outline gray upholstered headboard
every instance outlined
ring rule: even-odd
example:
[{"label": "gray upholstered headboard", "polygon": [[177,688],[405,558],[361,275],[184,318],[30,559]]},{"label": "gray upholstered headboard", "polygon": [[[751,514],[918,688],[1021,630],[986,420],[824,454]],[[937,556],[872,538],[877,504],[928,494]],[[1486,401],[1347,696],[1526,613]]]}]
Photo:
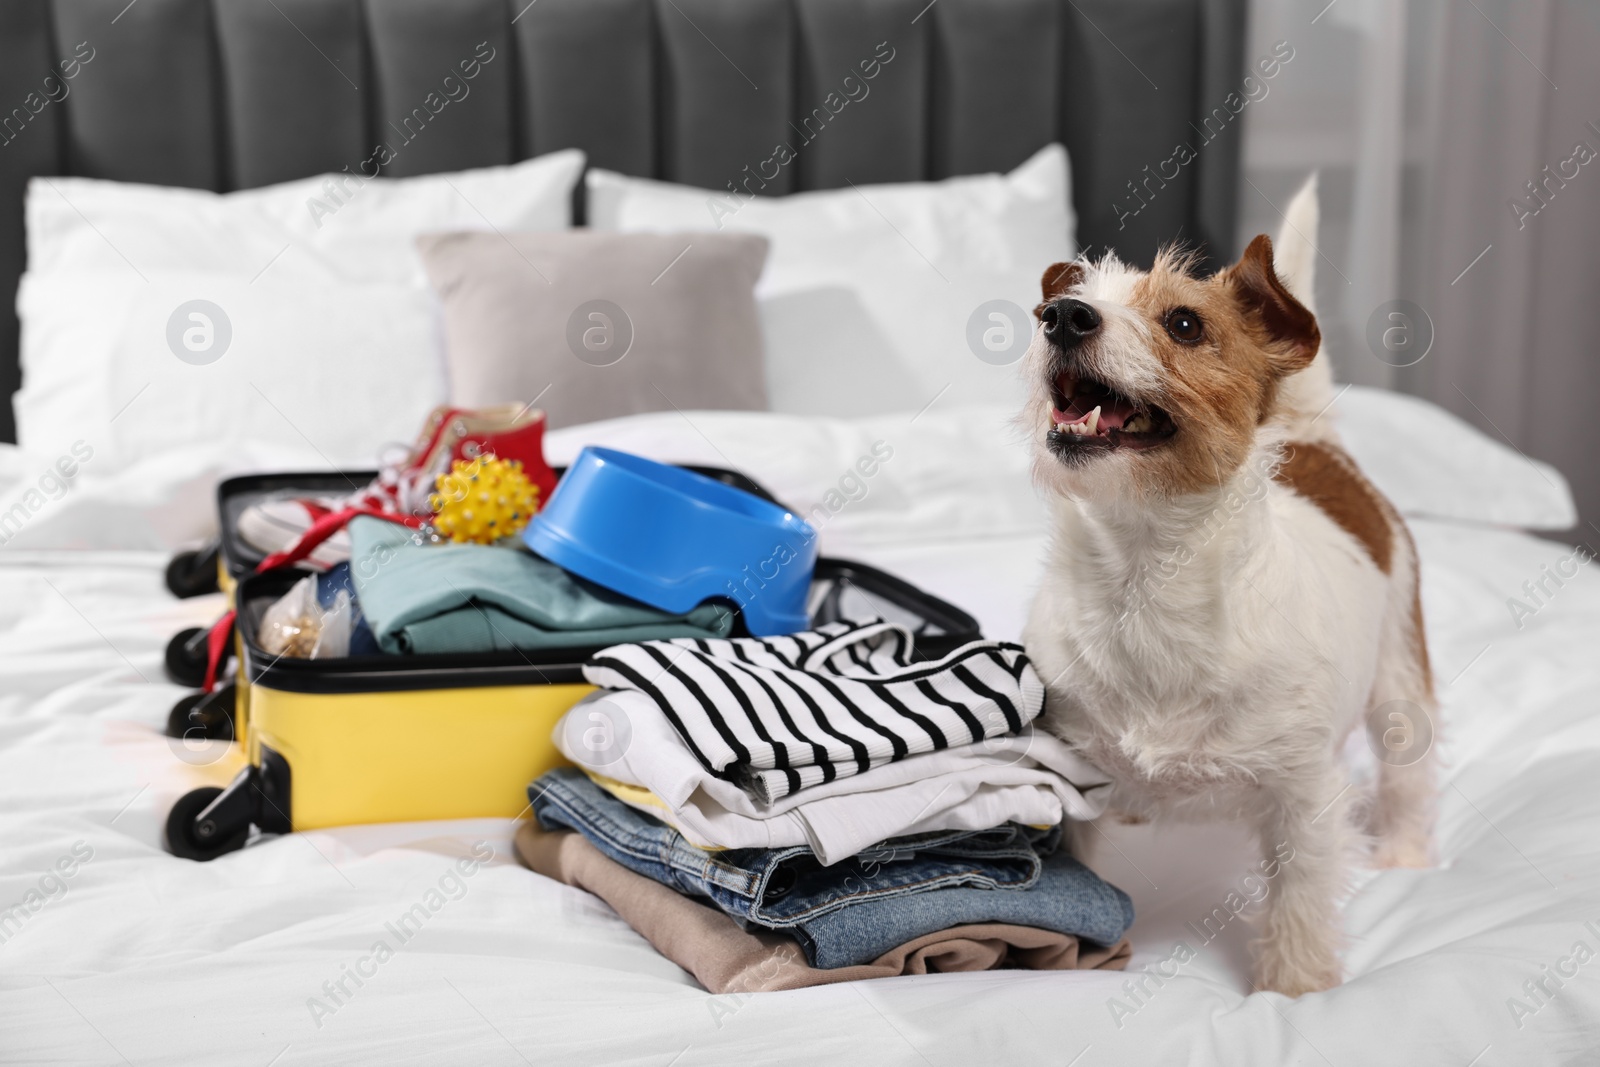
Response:
[{"label": "gray upholstered headboard", "polygon": [[[15,439],[9,397],[19,384],[14,290],[24,263],[22,198],[28,176],[62,174],[229,191],[357,166],[481,44],[496,50],[464,100],[426,125],[383,172],[398,176],[506,163],[565,147],[582,147],[596,167],[718,189],[763,159],[883,41],[896,51],[892,67],[872,83],[870,104],[850,108],[768,185],[769,193],[1010,169],[1044,144],[1061,139],[1071,152],[1080,244],[1146,261],[1158,243],[1182,237],[1221,257],[1230,255],[1240,135],[1230,127],[1210,140],[1195,131],[1243,77],[1245,0],[134,0],[2,0],[0,6],[0,290],[6,294],[0,328],[0,439]],[[1180,141],[1205,145],[1176,178],[1147,185],[1149,173]],[[94,51],[63,95],[45,82],[83,41]]]}]

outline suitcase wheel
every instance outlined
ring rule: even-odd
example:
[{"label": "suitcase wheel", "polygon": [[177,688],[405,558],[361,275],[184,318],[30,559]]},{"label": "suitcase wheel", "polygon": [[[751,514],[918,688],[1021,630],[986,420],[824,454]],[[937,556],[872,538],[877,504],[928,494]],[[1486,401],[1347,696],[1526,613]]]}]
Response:
[{"label": "suitcase wheel", "polygon": [[214,543],[200,549],[177,553],[168,563],[165,573],[165,583],[170,592],[178,598],[188,598],[218,592],[217,572],[218,560],[218,547]]},{"label": "suitcase wheel", "polygon": [[[176,683],[188,688],[198,688],[203,685],[207,663],[209,627],[190,627],[179,632],[168,642],[165,653],[165,667],[168,677]],[[232,642],[223,649],[219,671],[232,654]]]},{"label": "suitcase wheel", "polygon": [[169,737],[180,739],[231,741],[235,739],[234,711],[238,687],[230,683],[209,694],[197,693],[183,697],[171,709],[165,733]]},{"label": "suitcase wheel", "polygon": [[214,811],[206,812],[225,791],[217,787],[202,787],[187,793],[176,802],[169,813],[165,826],[165,843],[169,852],[178,857],[203,862],[242,848],[248,837],[250,825],[246,812],[242,820],[237,806],[218,805]]},{"label": "suitcase wheel", "polygon": [[205,862],[245,846],[253,825],[265,836],[291,833],[290,767],[283,757],[266,746],[260,746],[261,764],[244,767],[225,789],[206,787],[193,790],[179,799],[169,813],[164,830],[165,848],[177,857]]}]

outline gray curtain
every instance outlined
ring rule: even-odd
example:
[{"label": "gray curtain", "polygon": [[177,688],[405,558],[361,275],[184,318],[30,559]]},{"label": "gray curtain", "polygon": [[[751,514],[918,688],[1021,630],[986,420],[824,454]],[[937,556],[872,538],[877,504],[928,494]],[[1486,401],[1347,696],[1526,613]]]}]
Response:
[{"label": "gray curtain", "polygon": [[[1337,378],[1403,390],[1427,397],[1523,453],[1554,464],[1570,481],[1582,518],[1575,539],[1600,541],[1600,330],[1600,8],[1598,0],[1333,0],[1253,0],[1251,57],[1286,39],[1296,52],[1268,96],[1247,108],[1241,235],[1276,231],[1279,208],[1310,169],[1320,170],[1323,205],[1317,297]],[[1431,347],[1420,361],[1369,343],[1369,322],[1399,299],[1423,311],[1414,326],[1420,336],[1432,325]]]}]

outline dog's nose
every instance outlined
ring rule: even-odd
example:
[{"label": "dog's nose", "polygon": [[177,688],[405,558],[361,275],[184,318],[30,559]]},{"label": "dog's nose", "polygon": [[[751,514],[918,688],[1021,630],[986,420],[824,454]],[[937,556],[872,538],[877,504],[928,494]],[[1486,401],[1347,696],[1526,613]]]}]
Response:
[{"label": "dog's nose", "polygon": [[1101,324],[1101,319],[1097,311],[1089,304],[1081,300],[1068,298],[1056,301],[1046,306],[1041,313],[1041,319],[1047,339],[1065,348],[1075,347],[1098,330]]}]

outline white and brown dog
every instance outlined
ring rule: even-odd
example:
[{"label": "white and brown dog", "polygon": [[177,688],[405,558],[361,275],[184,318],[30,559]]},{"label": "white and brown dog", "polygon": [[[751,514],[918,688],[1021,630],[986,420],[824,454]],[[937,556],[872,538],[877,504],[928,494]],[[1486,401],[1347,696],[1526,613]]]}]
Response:
[{"label": "white and brown dog", "polygon": [[[1035,443],[1034,477],[1051,499],[1052,537],[1045,574],[1028,620],[1024,641],[1050,692],[1043,724],[1114,776],[1113,807],[1139,817],[1241,819],[1258,832],[1264,854],[1283,859],[1267,905],[1256,968],[1257,986],[1294,996],[1340,983],[1339,915],[1354,821],[1340,750],[1348,733],[1384,703],[1404,700],[1431,719],[1435,706],[1419,601],[1416,551],[1402,519],[1341,449],[1327,412],[1334,398],[1310,298],[1317,208],[1314,182],[1294,200],[1281,241],[1281,280],[1267,236],[1256,237],[1238,263],[1200,279],[1179,255],[1163,254],[1148,273],[1107,260],[1053,265],[1044,275],[1040,327],[1025,363],[1033,391],[1023,419]],[[1435,783],[1431,756],[1382,763],[1366,820],[1380,866],[1425,866],[1430,862]]]}]

